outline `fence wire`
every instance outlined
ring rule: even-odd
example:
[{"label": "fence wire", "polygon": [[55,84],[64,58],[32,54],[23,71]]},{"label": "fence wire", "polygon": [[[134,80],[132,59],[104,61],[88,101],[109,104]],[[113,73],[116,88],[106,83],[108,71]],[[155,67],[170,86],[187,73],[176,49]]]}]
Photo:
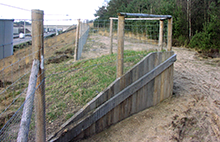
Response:
[{"label": "fence wire", "polygon": [[[160,22],[161,21],[155,20],[125,20],[124,39],[124,49],[127,50],[160,50],[159,45],[158,47],[159,42]],[[96,45],[91,43],[92,46],[93,44],[93,48],[91,52],[95,51],[98,54],[103,54],[103,52],[106,54],[110,53],[111,38],[110,35],[110,20],[95,20],[92,25],[91,28],[90,33],[90,37],[92,37],[91,42],[89,39],[89,42],[98,43],[96,42],[100,43]],[[117,38],[118,20],[114,18],[113,22],[112,27],[113,25],[112,32],[113,30],[112,39],[112,52],[115,53],[117,52]],[[164,21],[163,32],[162,47],[165,51],[167,48],[167,21]],[[102,38],[99,37],[101,34]]]},{"label": "fence wire", "polygon": [[[47,65],[47,69],[46,90],[46,107],[47,109],[46,114],[47,132],[47,136],[50,136],[56,129],[60,128],[62,124],[74,115],[79,109],[107,87],[112,82],[116,79],[116,68],[117,46],[117,21],[114,21],[113,30],[114,31],[113,48],[114,54],[109,54],[110,43],[110,39],[109,35],[110,31],[110,20],[106,21],[94,21],[87,24],[90,26],[89,30],[89,34],[86,43],[83,47],[82,54],[80,60],[75,62],[73,59],[69,58],[58,63],[52,63]],[[125,32],[125,41],[124,64],[124,72],[128,71],[131,68],[139,61],[150,52],[153,51],[158,50],[159,26],[159,21],[151,21],[149,22],[143,22],[143,24],[136,25],[136,24],[131,25],[129,22],[125,23],[126,27]],[[163,39],[164,43],[163,46],[167,45],[166,44],[166,26],[164,26],[164,35]],[[149,34],[144,33],[148,30]]]},{"label": "fence wire", "polygon": [[[94,21],[89,23],[90,28],[89,33],[89,35],[86,43],[83,50],[81,59],[85,59],[99,57],[103,55],[107,55],[109,52],[110,43],[109,32],[109,20],[105,21]],[[102,25],[102,23],[105,23],[105,25]]]},{"label": "fence wire", "polygon": [[[20,19],[8,20],[5,24],[5,20],[0,20],[1,24],[0,25],[4,32],[1,32],[0,49],[1,53],[3,53],[0,59],[0,141],[16,141],[17,137],[17,133],[19,129],[20,121],[21,116],[27,90],[29,76],[31,71],[31,65],[33,60],[32,56],[36,53],[32,52],[31,43],[31,19],[23,19],[23,17]],[[12,6],[9,10],[13,10],[16,14],[16,12],[22,10],[25,15],[31,15],[31,10],[23,10]],[[18,37],[21,32],[22,37]],[[6,52],[11,54],[4,54]],[[10,5],[4,5],[8,7]]]},{"label": "fence wire", "polygon": [[[33,20],[31,19],[20,17],[22,18],[12,20],[10,32],[8,30],[7,32],[12,34],[10,38],[8,35],[3,35],[3,38],[6,39],[11,38],[11,43],[5,42],[0,44],[0,49],[1,53],[6,52],[1,50],[9,49],[8,47],[9,45],[13,52],[9,55],[5,56],[1,56],[0,63],[0,141],[16,141],[20,122],[26,95],[27,91],[28,81],[31,70],[31,65],[33,61],[33,57],[36,53],[41,51],[41,49],[37,51],[32,51],[32,38],[34,38],[31,33],[32,29],[32,25]],[[44,39],[46,47],[44,51],[45,53],[45,61],[49,63],[48,61],[51,57],[51,51],[53,51],[52,54],[55,53],[59,54],[60,50],[62,52],[64,51],[59,47],[68,46],[68,52],[73,54],[74,49],[74,45],[75,27],[74,22],[77,21],[73,19],[67,20],[73,25],[67,25],[61,29],[62,22],[68,19],[45,19],[44,23],[48,24],[44,26]],[[29,136],[29,141],[33,141],[35,139],[35,135],[34,112],[31,119],[31,122]],[[31,18],[31,10],[22,11]],[[13,11],[18,11],[23,9],[11,6]],[[68,38],[64,38],[62,35],[60,39],[61,34],[66,34]],[[52,22],[58,25],[50,25],[48,21]],[[70,38],[72,40],[65,40]],[[34,36],[40,36],[39,34]]]},{"label": "fence wire", "polygon": [[79,31],[80,35],[79,39],[78,52],[78,58],[80,59],[83,49],[83,48],[86,43],[88,36],[90,28],[88,24],[89,23],[81,23],[80,26],[80,33]]},{"label": "fence wire", "polygon": [[29,129],[28,133],[25,135],[29,136],[28,139],[28,141],[34,141],[35,139],[35,123],[34,118],[35,114],[34,113],[34,109],[33,102],[30,100],[33,100],[35,94],[35,90],[37,90],[42,84],[45,80],[45,79],[40,82],[40,83],[34,90],[26,99],[22,104],[17,110],[15,113],[10,116],[7,117],[11,117],[10,118],[2,128],[0,131],[0,141],[6,141],[4,142],[12,141],[10,142],[17,141],[18,134],[20,126],[21,117],[23,112],[23,109],[25,105],[29,107],[30,107],[31,111],[33,111],[32,114],[28,118],[30,122],[29,126],[26,126],[30,128]]},{"label": "fence wire", "polygon": [[[111,41],[110,35],[110,20],[102,21],[95,20],[91,22],[83,21],[80,27],[79,49],[78,55],[81,59],[75,62],[74,57],[76,33],[76,27],[77,19],[67,20],[73,24],[62,29],[59,24],[60,21],[65,21],[68,19],[45,19],[44,23],[55,21],[58,25],[44,25],[44,52],[45,72],[46,76],[45,80],[46,84],[45,88],[46,106],[46,131],[48,137],[66,121],[70,118],[84,105],[104,89],[112,82],[116,79],[117,28],[117,20],[113,20],[113,54],[109,54]],[[0,116],[1,122],[0,129],[0,141],[16,141],[24,104],[27,91],[28,81],[31,69],[31,65],[33,61],[33,56],[37,51],[33,51],[31,45],[32,44],[31,29],[32,19],[15,19],[14,25],[18,34],[14,35],[13,44],[14,54],[8,57],[1,59],[0,64]],[[128,71],[133,66],[151,51],[158,49],[159,21],[125,21],[125,37],[124,68],[124,72]],[[34,122],[35,112],[32,113],[29,135],[29,141],[35,141],[35,120]],[[166,22],[164,27],[163,46],[166,47],[167,33]],[[25,35],[24,39],[18,38],[21,31]],[[11,44],[5,43],[2,47]],[[29,15],[31,11],[28,10],[26,11]]]},{"label": "fence wire", "polygon": [[[134,48],[151,49],[156,49],[159,51],[158,47],[159,39],[159,31],[160,25],[158,20],[149,21],[147,20],[139,20],[137,21],[125,20],[125,42],[130,42],[131,46],[136,47]],[[167,26],[167,24],[166,23],[163,29],[164,30],[163,35],[163,42],[162,46],[165,48],[166,48],[167,34],[167,30],[166,32]],[[139,46],[135,46],[135,45],[136,42]],[[132,45],[133,43],[134,45]]]}]

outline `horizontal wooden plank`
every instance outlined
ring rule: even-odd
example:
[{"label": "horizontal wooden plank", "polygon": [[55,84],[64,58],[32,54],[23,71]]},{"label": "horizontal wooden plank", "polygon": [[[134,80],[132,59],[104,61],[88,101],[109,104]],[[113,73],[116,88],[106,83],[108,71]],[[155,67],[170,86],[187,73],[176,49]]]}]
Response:
[{"label": "horizontal wooden plank", "polygon": [[61,132],[60,136],[53,139],[50,141],[69,141],[71,140],[78,135],[84,130],[86,129],[94,123],[105,115],[114,108],[130,96],[146,84],[150,82],[153,79],[160,74],[170,66],[176,61],[176,54],[172,56],[155,68],[133,83],[117,94],[103,104],[94,111],[94,112],[83,119],[75,125],[67,128],[64,135]]},{"label": "horizontal wooden plank", "polygon": [[170,15],[159,15],[151,14],[137,13],[127,13],[121,12],[117,14],[119,15],[117,16],[134,16],[145,17],[158,18],[162,18],[169,19],[173,17]]},{"label": "horizontal wooden plank", "polygon": [[[48,141],[49,141],[55,138],[58,134],[63,132],[66,128],[67,127],[70,125],[72,126],[73,125],[85,116],[88,115],[86,114],[92,110],[96,109],[96,107],[101,105],[104,102],[100,102],[100,104],[97,104],[97,100],[98,100],[104,95],[106,94],[103,94],[109,90],[112,90],[112,87],[114,91],[114,87],[116,83],[117,84],[120,80],[120,78],[118,78],[108,86],[105,90],[101,92],[89,102],[74,115],[63,124],[61,126],[56,132],[52,133],[48,139]],[[106,95],[108,95],[107,92]]]},{"label": "horizontal wooden plank", "polygon": [[[125,20],[165,20],[165,18],[125,18]],[[118,20],[118,18],[111,17],[108,19]]]},{"label": "horizontal wooden plank", "polygon": [[[140,63],[145,61],[151,60],[146,64],[150,64],[150,63],[154,57],[151,57],[157,54],[154,52],[155,53],[151,53],[146,56],[133,67],[125,73],[125,75],[119,78],[118,78],[108,86],[105,90],[101,92],[94,98],[89,102],[74,115],[69,119],[55,132],[51,134],[48,140],[50,140],[57,136],[60,133],[65,130],[65,128],[69,126],[70,125],[72,125],[84,117],[87,113],[101,105],[101,104],[105,102],[106,101],[100,102],[102,101],[98,101],[105,95],[105,92],[112,92],[112,94],[107,93],[108,98],[109,100],[109,96],[113,96],[119,92],[120,92],[120,82],[121,78],[125,78],[127,79],[129,75],[130,79],[129,84],[130,85],[132,81],[131,73],[130,75],[129,72],[132,73],[133,70],[138,67]],[[126,81],[126,83],[127,84],[125,87],[129,86],[128,85]],[[154,68],[150,68],[150,70],[152,69]],[[148,69],[147,72],[149,71]]]}]

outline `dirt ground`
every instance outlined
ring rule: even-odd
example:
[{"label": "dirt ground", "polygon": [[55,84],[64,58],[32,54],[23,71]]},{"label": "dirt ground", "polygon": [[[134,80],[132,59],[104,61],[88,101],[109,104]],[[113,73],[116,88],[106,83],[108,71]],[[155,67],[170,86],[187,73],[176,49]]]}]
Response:
[{"label": "dirt ground", "polygon": [[[112,126],[108,129],[85,140],[82,142],[107,142],[130,141],[134,142],[149,141],[175,141],[181,141],[185,142],[192,141],[220,141],[220,68],[220,59],[210,59],[212,58],[205,59],[197,54],[196,52],[186,48],[174,47],[173,50],[177,55],[177,60],[174,66],[175,73],[174,74],[174,81],[173,96],[170,98],[155,106],[145,110],[126,119],[117,124]],[[107,39],[104,37],[98,41],[101,41],[103,45],[93,47],[85,50],[90,51],[90,53],[94,58],[94,54],[98,56],[103,54],[107,54],[108,51],[104,44]],[[88,53],[84,52],[84,58],[91,56]],[[130,49],[135,46],[125,46],[125,49]],[[113,51],[116,51],[115,47]]]},{"label": "dirt ground", "polygon": [[[86,142],[90,142],[94,141],[99,142],[108,141],[106,142],[129,141],[135,142],[138,141],[180,141],[220,141],[220,63],[220,59],[210,59],[212,58],[205,59],[195,53],[197,52],[184,48],[177,47],[173,49],[177,56],[177,60],[175,64],[173,96],[154,107],[147,109],[126,119],[104,131],[83,141]],[[106,36],[101,36],[91,35],[83,52],[82,58],[94,58],[109,53],[109,38]],[[52,39],[48,39],[45,46],[52,48],[47,48],[45,52],[53,54],[56,49],[60,49],[59,46],[69,44],[74,38],[69,34],[64,36],[59,36],[56,40]],[[157,47],[152,45],[147,45],[143,43],[138,43],[126,41],[125,44],[125,49],[136,50],[152,50]],[[55,130],[55,128],[61,125],[61,121],[55,126],[47,125],[47,129],[49,133]],[[115,38],[113,52],[116,53],[116,45],[117,41]],[[57,41],[60,41],[61,45],[56,45]],[[12,59],[8,63],[9,64],[13,63]],[[26,60],[23,62],[31,62]],[[22,51],[17,53],[22,54]]]}]

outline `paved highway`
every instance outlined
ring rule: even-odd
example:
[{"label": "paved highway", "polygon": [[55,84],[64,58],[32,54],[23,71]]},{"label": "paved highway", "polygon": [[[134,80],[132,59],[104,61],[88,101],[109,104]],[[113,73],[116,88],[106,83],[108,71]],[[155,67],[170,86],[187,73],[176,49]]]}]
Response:
[{"label": "paved highway", "polygon": [[[27,42],[32,40],[32,37],[30,36],[24,36],[26,37],[22,39],[18,38],[13,39],[13,44],[14,46],[19,44]],[[47,37],[53,34],[55,34],[55,32],[50,32],[48,33],[44,33],[44,37]]]}]

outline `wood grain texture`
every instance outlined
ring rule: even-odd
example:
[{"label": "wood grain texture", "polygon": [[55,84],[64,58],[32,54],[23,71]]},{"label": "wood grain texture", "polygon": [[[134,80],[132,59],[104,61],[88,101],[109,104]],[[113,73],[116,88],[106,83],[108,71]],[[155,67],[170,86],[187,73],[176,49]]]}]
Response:
[{"label": "wood grain texture", "polygon": [[167,38],[167,51],[172,51],[172,30],[173,22],[173,18],[169,18],[171,19],[168,19],[168,31],[167,35],[168,33]]},{"label": "wood grain texture", "polygon": [[124,55],[123,57],[124,51],[124,28],[125,22],[124,24],[125,17],[123,16],[118,16],[118,42],[117,57],[117,78],[122,76],[123,74],[123,69]]},{"label": "wood grain texture", "polygon": [[[172,87],[168,86],[173,84],[170,80],[172,73],[170,71],[176,59],[176,55],[173,55],[173,52],[161,52],[159,53],[152,53],[143,59],[124,75],[115,81],[104,91],[96,97],[89,103],[84,107],[89,109],[83,113],[77,122],[72,122],[72,124],[65,127],[67,131],[66,130],[64,135],[61,130],[55,137],[51,137],[50,141],[64,141],[75,140],[79,139],[83,137],[88,137],[88,136],[101,131],[135,113],[152,106],[162,101],[161,98],[165,98],[171,94]],[[162,74],[168,77],[164,77],[167,81],[167,85],[165,90],[161,91],[162,79]],[[165,92],[169,94],[160,95]],[[94,103],[96,104],[94,108]]]},{"label": "wood grain texture", "polygon": [[43,62],[44,56],[44,35],[43,33],[44,29],[43,25],[44,17],[44,11],[40,10],[32,10],[32,38],[32,48],[35,53],[33,58],[40,61],[41,67],[39,67],[38,77],[36,86],[40,86],[36,89],[35,94],[34,106],[35,110],[35,122],[36,130],[35,137],[36,137],[35,141],[38,142],[45,141],[46,139],[46,129],[45,124],[46,126],[45,117],[45,83],[44,78],[45,80],[45,74],[43,66],[44,66],[44,60]]}]

